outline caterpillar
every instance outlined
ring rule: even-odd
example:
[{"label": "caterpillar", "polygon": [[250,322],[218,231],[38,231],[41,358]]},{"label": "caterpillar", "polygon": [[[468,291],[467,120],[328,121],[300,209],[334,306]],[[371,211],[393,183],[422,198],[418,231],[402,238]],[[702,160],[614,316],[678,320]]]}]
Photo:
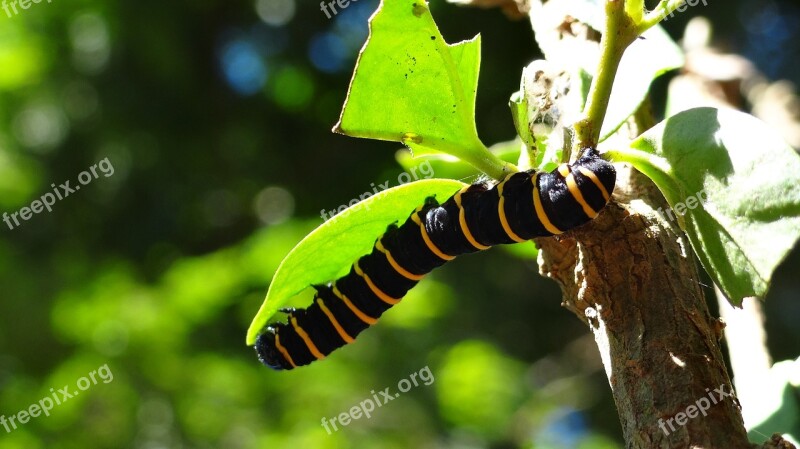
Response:
[{"label": "caterpillar", "polygon": [[260,361],[275,370],[288,370],[322,359],[335,350],[353,341],[365,329],[376,322],[383,313],[402,299],[408,291],[429,272],[460,255],[484,250],[496,245],[524,242],[533,238],[557,235],[592,220],[608,202],[615,186],[616,172],[610,163],[600,158],[597,150],[589,148],[572,164],[562,164],[551,172],[527,171],[510,174],[490,189],[483,183],[468,185],[440,204],[431,196],[401,225],[393,224],[377,239],[371,252],[354,262],[348,274],[327,285],[315,285],[316,293],[313,303],[305,309],[281,309],[288,314],[287,322],[269,325],[257,338],[255,348]]}]

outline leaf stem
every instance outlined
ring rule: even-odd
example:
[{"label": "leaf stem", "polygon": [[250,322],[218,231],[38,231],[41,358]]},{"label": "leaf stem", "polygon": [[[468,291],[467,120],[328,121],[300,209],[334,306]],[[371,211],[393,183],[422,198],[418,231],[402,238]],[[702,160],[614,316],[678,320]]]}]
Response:
[{"label": "leaf stem", "polygon": [[626,12],[631,19],[636,23],[640,23],[643,19],[644,9],[644,0],[625,0],[625,8]]},{"label": "leaf stem", "polygon": [[466,161],[495,180],[503,180],[508,175],[518,171],[518,168],[512,164],[504,161],[492,153],[486,147],[482,147],[487,151],[482,152],[482,158],[471,158]]},{"label": "leaf stem", "polygon": [[638,27],[626,12],[624,0],[605,0],[606,20],[605,27],[600,44],[601,53],[596,74],[592,82],[582,119],[575,123],[574,128],[576,133],[578,150],[596,146],[598,142],[604,118],[606,114],[615,77],[625,49],[638,37]]},{"label": "leaf stem", "polygon": [[654,154],[639,150],[630,148],[616,149],[608,150],[603,153],[604,158],[612,162],[616,162],[620,163],[625,162],[633,165],[638,168],[644,165],[650,165],[655,168],[660,172],[664,174],[669,174],[672,170],[666,160]]},{"label": "leaf stem", "polygon": [[638,26],[638,32],[640,34],[659,23],[665,18],[670,15],[680,6],[686,2],[686,0],[661,0],[659,4],[652,11],[648,13]]},{"label": "leaf stem", "polygon": [[673,169],[667,160],[660,156],[633,148],[611,149],[603,153],[603,157],[611,162],[624,163],[628,163],[654,181],[670,204],[674,204],[680,200],[680,187],[675,183]]},{"label": "leaf stem", "polygon": [[445,142],[434,147],[438,150],[450,154],[458,155],[459,158],[496,180],[502,180],[509,174],[519,171],[515,165],[501,159],[490,150],[476,137],[475,141],[473,144],[473,150],[467,151],[463,148],[447,148],[451,146]]}]

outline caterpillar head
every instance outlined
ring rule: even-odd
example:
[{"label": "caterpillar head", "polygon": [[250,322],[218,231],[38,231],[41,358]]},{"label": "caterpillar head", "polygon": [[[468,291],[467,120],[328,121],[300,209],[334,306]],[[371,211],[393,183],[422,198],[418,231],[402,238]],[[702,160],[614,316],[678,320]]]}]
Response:
[{"label": "caterpillar head", "polygon": [[291,369],[292,367],[287,365],[286,362],[275,345],[276,333],[273,327],[267,327],[264,332],[257,337],[255,348],[258,358],[263,364],[275,370],[280,370]]},{"label": "caterpillar head", "polygon": [[614,191],[616,180],[616,171],[611,163],[601,158],[598,151],[594,148],[587,148],[578,160],[573,164],[577,167],[585,167],[594,173],[603,185],[609,196]]}]

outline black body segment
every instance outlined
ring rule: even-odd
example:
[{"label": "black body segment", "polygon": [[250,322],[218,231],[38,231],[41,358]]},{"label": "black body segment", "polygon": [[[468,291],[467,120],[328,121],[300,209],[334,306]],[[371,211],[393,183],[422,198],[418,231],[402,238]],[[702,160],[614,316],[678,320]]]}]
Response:
[{"label": "black body segment", "polygon": [[326,286],[315,286],[317,293],[310,307],[290,311],[287,322],[269,325],[256,341],[256,353],[265,365],[278,370],[295,368],[323,358],[339,347],[351,342],[393,305],[398,303],[427,273],[460,255],[483,250],[495,245],[522,242],[534,238],[560,234],[592,220],[608,202],[616,181],[615,169],[593,149],[587,149],[575,163],[562,165],[548,173],[529,171],[511,174],[491,189],[480,183],[465,187],[440,204],[433,198],[428,198],[401,226],[391,225],[377,241],[371,252],[355,261],[348,274]]}]

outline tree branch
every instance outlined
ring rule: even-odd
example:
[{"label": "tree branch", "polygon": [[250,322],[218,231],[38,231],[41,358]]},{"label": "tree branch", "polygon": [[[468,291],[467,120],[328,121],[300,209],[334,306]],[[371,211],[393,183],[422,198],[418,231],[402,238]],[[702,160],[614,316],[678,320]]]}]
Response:
[{"label": "tree branch", "polygon": [[667,206],[656,187],[642,175],[625,168],[620,173],[614,200],[593,223],[559,239],[537,239],[541,249],[540,272],[560,283],[564,298],[563,305],[589,325],[595,337],[616,402],[627,448],[646,448],[699,447],[737,449],[750,448],[736,397],[713,398],[718,402],[709,406],[705,416],[698,414],[698,406],[705,406],[710,394],[716,389],[731,392],[731,384],[718,343],[722,326],[708,312],[690,245],[672,224],[659,221],[656,209]]},{"label": "tree branch", "polygon": [[[718,342],[722,335],[723,324],[710,315],[698,280],[699,276],[691,246],[675,223],[666,221],[655,210],[669,208],[660,192],[650,180],[629,167],[618,167],[619,174],[613,202],[591,224],[558,238],[536,239],[540,248],[540,273],[560,283],[564,297],[563,305],[589,325],[595,337],[617,406],[627,449],[700,447],[734,449],[754,447],[748,442],[738,401],[735,397]],[[608,15],[600,47],[600,62],[583,116],[575,125],[578,147],[594,146],[597,142],[619,62],[625,49],[640,32],[656,24],[651,13],[636,27],[626,12],[624,0],[607,0],[605,4]],[[531,16],[538,41],[547,43],[549,54],[560,44],[555,54],[578,54],[566,46],[575,43],[553,36],[568,17],[546,16],[551,22]],[[630,122],[635,136],[653,125],[651,116],[640,110]],[[553,8],[554,0],[544,3],[532,0],[531,11]],[[782,439],[775,437],[763,447],[784,447]],[[679,2],[664,0],[661,11],[677,8]]]}]

